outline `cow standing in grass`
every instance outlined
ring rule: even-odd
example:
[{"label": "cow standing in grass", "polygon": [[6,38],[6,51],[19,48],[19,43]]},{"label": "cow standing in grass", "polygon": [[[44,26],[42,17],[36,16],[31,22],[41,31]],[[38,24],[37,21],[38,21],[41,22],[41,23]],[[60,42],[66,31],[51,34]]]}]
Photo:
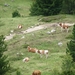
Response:
[{"label": "cow standing in grass", "polygon": [[43,54],[44,55],[45,55],[47,59],[48,57],[48,55],[49,51],[47,50],[38,50],[38,54],[39,52],[41,59]]},{"label": "cow standing in grass", "polygon": [[27,48],[29,52],[36,53],[40,54],[41,59],[43,55],[45,55],[47,59],[48,57],[48,55],[49,51],[47,50],[39,50],[35,48],[31,48],[29,45]]},{"label": "cow standing in grass", "polygon": [[61,28],[61,32],[64,28],[68,33],[69,29],[70,26],[64,23],[59,23],[59,24]]}]

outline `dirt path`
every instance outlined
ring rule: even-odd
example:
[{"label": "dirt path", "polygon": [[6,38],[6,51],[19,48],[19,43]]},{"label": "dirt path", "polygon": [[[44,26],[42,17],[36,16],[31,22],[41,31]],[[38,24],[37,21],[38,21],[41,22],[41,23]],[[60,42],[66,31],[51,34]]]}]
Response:
[{"label": "dirt path", "polygon": [[16,34],[14,33],[15,34],[11,34],[7,36],[5,36],[5,41],[12,39]]},{"label": "dirt path", "polygon": [[41,25],[31,28],[28,29],[24,31],[21,32],[25,33],[29,33],[34,31],[39,30],[46,28],[50,26],[57,25],[56,23],[50,23],[52,24],[47,24]]},{"label": "dirt path", "polygon": [[[51,26],[58,26],[58,24],[56,23],[50,23],[41,25],[31,28],[30,28],[24,31],[20,31],[24,34],[29,33],[34,31],[39,30],[50,27]],[[15,32],[14,34],[8,35],[10,36],[5,36],[5,41],[12,39],[16,34]],[[71,23],[65,23],[69,25],[69,26],[73,26],[74,24],[75,23],[69,24]]]},{"label": "dirt path", "polygon": [[38,26],[36,27],[30,28],[24,31],[21,32],[23,33],[29,33],[34,31],[39,30],[44,28],[44,26],[40,25],[42,26]]}]

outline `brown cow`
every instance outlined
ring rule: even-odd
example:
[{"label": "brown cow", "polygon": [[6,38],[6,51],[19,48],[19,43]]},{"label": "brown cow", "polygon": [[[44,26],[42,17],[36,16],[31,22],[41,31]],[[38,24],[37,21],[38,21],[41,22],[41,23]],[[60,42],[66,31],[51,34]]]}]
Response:
[{"label": "brown cow", "polygon": [[31,48],[29,45],[27,48],[29,52],[36,53],[37,53],[38,49],[34,48]]},{"label": "brown cow", "polygon": [[41,72],[38,70],[34,70],[32,74],[33,75],[41,75]]}]

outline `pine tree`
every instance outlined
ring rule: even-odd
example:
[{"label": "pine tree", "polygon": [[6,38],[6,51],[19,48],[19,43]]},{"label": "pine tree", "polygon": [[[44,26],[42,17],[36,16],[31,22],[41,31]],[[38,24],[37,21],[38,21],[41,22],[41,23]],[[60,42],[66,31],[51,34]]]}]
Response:
[{"label": "pine tree", "polygon": [[59,14],[59,13],[61,10],[62,4],[62,0],[35,0],[35,1],[31,6],[30,11],[30,15],[42,15],[46,16]]},{"label": "pine tree", "polygon": [[75,0],[63,0],[62,8],[62,12],[66,14],[75,14],[75,9],[74,11],[75,7]]},{"label": "pine tree", "polygon": [[9,65],[9,61],[7,60],[7,56],[4,55],[4,52],[7,51],[7,46],[4,42],[4,36],[2,34],[0,37],[0,75],[3,75],[9,70],[10,66]]},{"label": "pine tree", "polygon": [[74,24],[72,35],[73,33],[73,37],[69,43],[67,43],[67,45],[68,49],[66,51],[68,55],[69,53],[72,57],[74,62],[75,62],[75,26]]}]

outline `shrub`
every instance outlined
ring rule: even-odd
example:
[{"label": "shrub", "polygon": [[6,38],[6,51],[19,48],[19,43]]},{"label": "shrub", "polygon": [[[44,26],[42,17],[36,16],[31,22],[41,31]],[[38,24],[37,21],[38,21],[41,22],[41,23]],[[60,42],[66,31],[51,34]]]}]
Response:
[{"label": "shrub", "polygon": [[16,10],[12,13],[12,17],[20,17],[20,13]]}]

